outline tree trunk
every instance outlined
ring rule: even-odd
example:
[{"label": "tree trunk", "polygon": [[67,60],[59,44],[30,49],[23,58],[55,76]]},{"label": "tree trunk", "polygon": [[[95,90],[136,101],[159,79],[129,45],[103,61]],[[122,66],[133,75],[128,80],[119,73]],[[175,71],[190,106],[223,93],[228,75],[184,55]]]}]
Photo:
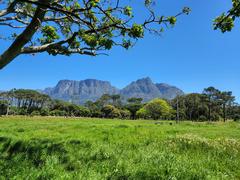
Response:
[{"label": "tree trunk", "polygon": [[208,109],[208,117],[210,123],[211,120],[211,106],[209,106]]},{"label": "tree trunk", "polygon": [[179,123],[179,101],[177,96],[177,118],[176,123]]},{"label": "tree trunk", "polygon": [[[38,6],[32,19],[30,23],[26,28],[16,39],[11,45],[0,57],[0,69],[4,68],[4,67],[17,57],[17,56],[21,54],[21,49],[29,42],[40,26],[43,20],[46,13],[46,7]],[[39,0],[43,3],[49,4],[50,0]]]},{"label": "tree trunk", "polygon": [[7,103],[7,109],[6,116],[10,115],[9,114],[10,108],[10,103],[8,98]]},{"label": "tree trunk", "polygon": [[226,122],[226,104],[223,104],[223,110],[224,122]]},{"label": "tree trunk", "polygon": [[190,121],[194,121],[192,119],[192,111],[190,111],[189,115]]}]

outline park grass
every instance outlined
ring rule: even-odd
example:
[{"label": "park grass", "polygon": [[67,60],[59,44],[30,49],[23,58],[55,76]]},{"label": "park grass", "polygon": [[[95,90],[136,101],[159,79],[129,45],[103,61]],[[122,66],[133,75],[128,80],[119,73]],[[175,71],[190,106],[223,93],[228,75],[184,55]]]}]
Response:
[{"label": "park grass", "polygon": [[182,122],[179,124],[167,121],[154,121],[140,120],[136,121],[120,120],[110,120],[83,118],[63,118],[41,117],[0,117],[0,179],[98,179],[198,179],[240,179],[240,123],[234,122],[220,123],[202,123]]}]

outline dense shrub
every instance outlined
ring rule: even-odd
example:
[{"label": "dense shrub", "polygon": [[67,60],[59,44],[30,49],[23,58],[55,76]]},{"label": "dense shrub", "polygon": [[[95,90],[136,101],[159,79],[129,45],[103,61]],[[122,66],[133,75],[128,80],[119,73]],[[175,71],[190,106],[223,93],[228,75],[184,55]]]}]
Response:
[{"label": "dense shrub", "polygon": [[19,113],[19,109],[16,107],[10,107],[9,111],[9,115],[18,115]]},{"label": "dense shrub", "polygon": [[40,115],[43,116],[48,116],[50,112],[49,113],[49,109],[45,108],[44,108],[40,110]]},{"label": "dense shrub", "polygon": [[66,116],[66,112],[64,111],[58,110],[54,110],[50,112],[50,115],[53,116]]},{"label": "dense shrub", "polygon": [[142,108],[138,110],[136,114],[137,118],[141,118],[146,119],[148,118],[148,116],[147,112],[145,108]]},{"label": "dense shrub", "polygon": [[120,110],[111,105],[107,105],[103,107],[101,111],[102,111],[102,114],[104,118],[117,118],[121,117],[121,115]]},{"label": "dense shrub", "polygon": [[40,116],[41,115],[39,111],[36,110],[32,112],[31,115],[32,116]]},{"label": "dense shrub", "polygon": [[70,113],[71,115],[79,117],[86,117],[90,116],[90,112],[88,108],[80,106],[75,105],[71,107],[73,108],[72,109]]},{"label": "dense shrub", "polygon": [[[52,107],[49,109],[52,111],[56,111],[56,110],[64,112],[65,113],[63,114],[67,116],[82,117],[80,116],[85,117],[90,116],[90,114],[91,114],[89,109],[85,107],[74,104],[69,103],[57,100],[56,100],[52,103]],[[62,115],[63,113],[59,113]]]},{"label": "dense shrub", "polygon": [[17,114],[20,115],[28,115],[29,114],[27,110],[28,109],[20,108],[19,107]]},{"label": "dense shrub", "polygon": [[211,114],[211,120],[213,121],[217,121],[221,120],[221,116],[217,113],[215,113],[215,112]]},{"label": "dense shrub", "polygon": [[0,115],[5,115],[7,113],[7,109],[8,103],[7,101],[0,101]]},{"label": "dense shrub", "polygon": [[236,114],[233,116],[233,120],[236,121],[240,121],[240,114]]},{"label": "dense shrub", "polygon": [[90,110],[90,117],[94,117],[101,118],[102,116],[102,112],[99,110]]},{"label": "dense shrub", "polygon": [[129,119],[131,116],[131,114],[129,110],[123,109],[118,110],[120,111],[120,115],[122,119]]},{"label": "dense shrub", "polygon": [[199,118],[199,121],[206,121],[207,119],[207,117],[203,115],[202,114]]}]

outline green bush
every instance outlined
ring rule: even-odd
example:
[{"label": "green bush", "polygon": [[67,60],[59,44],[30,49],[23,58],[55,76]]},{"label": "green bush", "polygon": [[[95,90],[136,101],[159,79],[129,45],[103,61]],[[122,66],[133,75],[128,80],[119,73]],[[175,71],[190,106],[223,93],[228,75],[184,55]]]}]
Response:
[{"label": "green bush", "polygon": [[[51,107],[51,111],[64,111],[65,113],[64,115],[68,116],[81,117],[87,117],[91,115],[89,114],[91,114],[89,109],[85,107],[74,104],[69,103],[57,100],[53,103],[53,106]],[[55,112],[51,113],[54,114],[54,113]],[[63,114],[61,113],[60,113],[61,115]]]},{"label": "green bush", "polygon": [[211,120],[213,121],[217,121],[221,120],[221,116],[217,113],[212,113],[211,116]]},{"label": "green bush", "polygon": [[121,116],[120,110],[111,105],[107,105],[103,107],[101,111],[102,111],[102,114],[104,118],[120,118]]},{"label": "green bush", "polygon": [[40,112],[36,110],[32,112],[31,115],[32,116],[40,116]]},{"label": "green bush", "polygon": [[124,119],[129,119],[131,115],[130,111],[125,109],[118,110],[120,111],[121,118]]},{"label": "green bush", "polygon": [[18,115],[28,115],[28,114],[27,110],[23,108],[19,108],[18,111]]},{"label": "green bush", "polygon": [[10,107],[9,111],[9,115],[18,115],[19,113],[19,111],[17,107]]},{"label": "green bush", "polygon": [[48,109],[44,108],[40,110],[40,115],[43,116],[48,116],[50,112],[49,111]]},{"label": "green bush", "polygon": [[0,100],[0,115],[5,115],[7,113],[7,109],[8,103],[9,102]]},{"label": "green bush", "polygon": [[75,106],[72,112],[72,115],[80,117],[86,117],[90,116],[90,110],[88,108],[80,106],[75,105]]},{"label": "green bush", "polygon": [[199,121],[206,121],[207,119],[207,117],[203,115],[202,114],[199,118]]},{"label": "green bush", "polygon": [[236,121],[240,121],[240,114],[236,114],[233,116],[233,120]]},{"label": "green bush", "polygon": [[50,112],[50,115],[53,116],[65,116],[68,114],[64,111],[58,110],[54,110]]},{"label": "green bush", "polygon": [[146,119],[148,118],[148,116],[147,112],[145,108],[142,108],[138,110],[136,114],[137,118],[141,118]]}]

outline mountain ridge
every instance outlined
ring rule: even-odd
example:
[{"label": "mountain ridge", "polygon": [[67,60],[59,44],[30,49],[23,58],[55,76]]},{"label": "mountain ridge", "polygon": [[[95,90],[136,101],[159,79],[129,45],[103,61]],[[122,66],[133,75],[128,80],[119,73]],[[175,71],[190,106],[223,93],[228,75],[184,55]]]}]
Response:
[{"label": "mountain ridge", "polygon": [[149,77],[145,77],[132,82],[121,89],[115,87],[108,81],[99,80],[95,79],[75,80],[70,80],[66,79],[58,81],[57,86],[45,88],[42,92],[48,95],[53,98],[75,103],[78,104],[82,104],[89,100],[95,101],[99,98],[104,94],[119,94],[125,99],[132,97],[138,97],[142,98],[145,102],[155,98],[159,98],[172,99],[178,95],[184,94],[184,92],[180,89],[175,86],[170,85],[165,83],[154,83]]}]

